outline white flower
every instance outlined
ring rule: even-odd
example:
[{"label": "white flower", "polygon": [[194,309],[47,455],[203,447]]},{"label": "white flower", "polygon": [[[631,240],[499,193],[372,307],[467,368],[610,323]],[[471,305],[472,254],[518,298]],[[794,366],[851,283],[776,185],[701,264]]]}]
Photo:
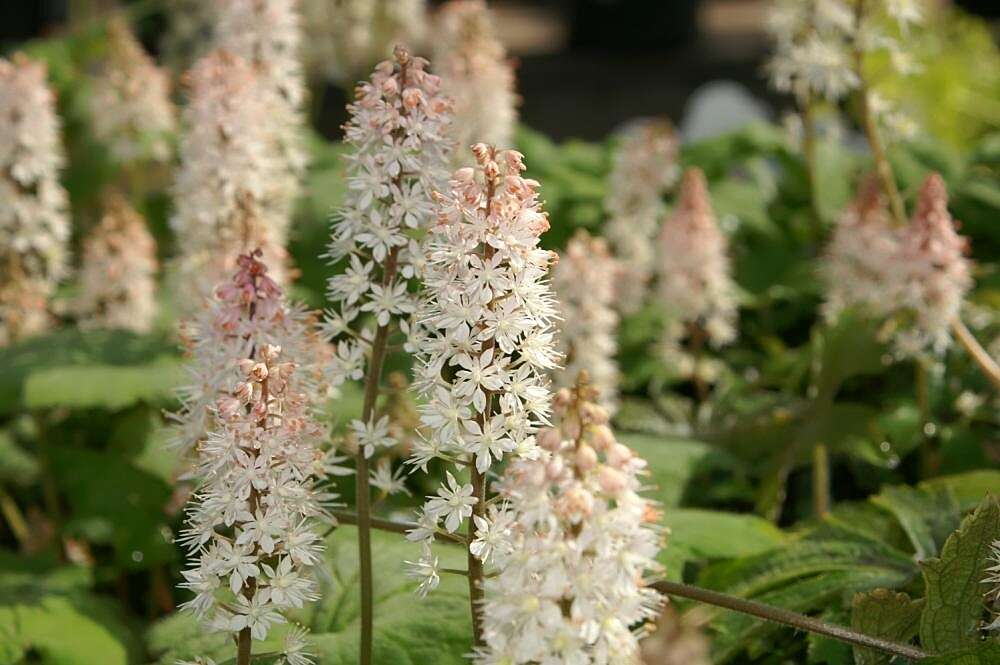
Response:
[{"label": "white flower", "polygon": [[171,156],[170,134],[176,129],[176,113],[170,98],[170,76],[158,67],[132,33],[126,21],[117,16],[108,22],[107,55],[100,73],[94,82],[94,90],[90,102],[90,117],[95,137],[106,144],[112,157],[117,161],[126,164],[146,159],[164,162]]},{"label": "white flower", "polygon": [[653,504],[638,494],[645,462],[616,440],[607,425],[608,412],[594,403],[595,391],[581,381],[572,391],[563,388],[555,398],[555,410],[561,418],[561,429],[544,430],[539,437],[549,456],[535,461],[517,459],[507,466],[499,490],[508,503],[486,519],[477,515],[474,548],[492,561],[495,573],[487,578],[483,608],[485,646],[473,655],[477,664],[571,663],[580,665],[638,662],[639,626],[658,614],[663,598],[646,584],[649,576],[662,572],[656,560],[662,537],[652,524],[657,518]]},{"label": "white flower", "polygon": [[[317,363],[297,335],[302,332],[278,289],[256,256],[244,255],[238,261],[240,269],[230,283],[219,287],[207,329],[219,333],[210,350],[196,345],[194,372],[207,372],[220,388],[214,389],[205,381],[188,393],[185,409],[177,417],[183,422],[182,442],[196,446],[197,465],[192,474],[199,482],[187,510],[186,528],[180,537],[194,559],[182,585],[197,595],[184,606],[198,615],[209,629],[249,632],[254,639],[264,640],[271,624],[285,622],[280,612],[317,599],[308,569],[319,561],[320,544],[315,522],[337,496],[316,486],[318,477],[335,458],[317,451],[314,444],[325,439],[326,432],[313,420],[314,396],[304,371]],[[237,360],[231,356],[242,349],[243,357]]]},{"label": "white flower", "polygon": [[288,665],[313,665],[313,655],[307,651],[309,646],[308,639],[308,631],[300,625],[296,624],[289,628],[284,637],[283,649],[283,653]]},{"label": "white flower", "polygon": [[120,195],[106,196],[104,217],[85,240],[79,278],[81,294],[72,309],[81,317],[80,326],[86,328],[117,328],[147,333],[152,327],[156,314],[156,273],[158,265],[155,240],[147,229],[145,219]]},{"label": "white flower", "polygon": [[674,338],[685,333],[684,327],[698,327],[712,344],[719,346],[729,343],[735,338],[737,310],[728,254],[728,242],[716,223],[703,173],[696,167],[685,172],[678,199],[672,216],[662,226],[658,245],[658,294],[660,302],[667,312],[669,323],[666,334]]},{"label": "white flower", "polygon": [[618,315],[614,308],[616,300],[616,283],[626,278],[621,271],[621,267],[611,256],[606,242],[600,238],[593,238],[581,229],[568,243],[553,272],[553,285],[559,299],[561,314],[559,343],[562,354],[565,359],[565,367],[555,373],[556,384],[565,387],[573,384],[581,370],[588,370],[592,385],[599,391],[602,405],[613,411],[617,401],[619,374],[616,360]]},{"label": "white flower", "polygon": [[174,269],[175,293],[184,294],[182,306],[189,313],[200,301],[191,297],[192,286],[197,292],[222,280],[236,268],[237,256],[260,247],[276,281],[283,284],[287,257],[285,247],[288,213],[273,185],[281,178],[284,166],[275,153],[276,133],[268,100],[268,91],[259,71],[249,62],[227,52],[214,52],[201,59],[186,76],[190,100],[183,113],[184,129],[180,149],[180,165],[173,188],[176,206],[169,223],[177,236],[179,253]]},{"label": "white flower", "polygon": [[650,118],[630,122],[618,135],[618,143],[614,151],[612,168],[608,180],[608,193],[603,204],[609,217],[605,230],[619,264],[621,272],[616,282],[616,306],[618,310],[627,313],[635,312],[643,303],[655,266],[654,238],[666,209],[662,198],[676,183],[679,173],[677,162],[679,143],[668,120]]},{"label": "white flower", "polygon": [[409,495],[410,493],[405,484],[405,474],[402,466],[398,467],[394,472],[391,462],[387,459],[383,459],[378,462],[375,468],[370,474],[370,485],[382,491],[387,495],[402,493]]},{"label": "white flower", "polygon": [[403,562],[408,566],[407,575],[410,577],[420,581],[417,592],[420,597],[424,597],[439,585],[440,581],[438,569],[438,557],[434,556],[428,542],[424,542],[421,552],[421,557],[416,562],[410,561]]},{"label": "white flower", "polygon": [[[478,141],[504,148],[512,147],[514,130],[517,120],[517,102],[514,73],[503,45],[496,36],[491,14],[484,0],[455,0],[446,4],[438,13],[434,39],[434,60],[437,64],[447,94],[455,100],[455,119],[452,132],[457,146],[464,148]],[[456,153],[456,162],[465,157],[465,153]]]},{"label": "white flower", "polygon": [[50,324],[48,304],[58,282],[66,273],[70,232],[67,196],[59,180],[64,161],[55,96],[46,83],[47,70],[44,65],[30,60],[22,54],[17,54],[10,60],[0,59],[0,203],[0,282],[0,347],[45,330]]},{"label": "white flower", "polygon": [[[549,407],[548,382],[543,372],[556,364],[552,325],[557,311],[545,277],[553,256],[538,247],[540,235],[549,225],[537,199],[537,182],[522,178],[522,155],[513,151],[498,151],[484,144],[473,145],[478,167],[458,169],[450,182],[450,193],[437,195],[438,221],[428,246],[424,301],[419,312],[420,338],[414,342],[418,363],[415,385],[427,402],[420,410],[425,440],[416,442],[410,464],[423,468],[434,457],[472,469],[472,481],[483,491],[486,474],[498,461],[516,450],[530,454],[535,429],[545,422]],[[446,485],[424,505],[424,516],[444,520],[447,531],[456,532],[474,512],[482,519],[486,509],[471,484],[460,486],[449,471]]]},{"label": "white flower", "polygon": [[396,442],[389,434],[389,416],[384,416],[375,423],[365,423],[359,420],[352,421],[351,425],[358,440],[358,445],[364,449],[365,458],[370,458],[374,453],[376,449],[381,447],[388,448],[393,446]]},{"label": "white flower", "polygon": [[459,485],[449,470],[446,474],[447,480],[447,486],[438,489],[438,496],[430,497],[424,508],[425,513],[437,519],[444,519],[446,529],[450,532],[456,531],[461,525],[464,519],[469,517],[472,513],[472,508],[478,500],[473,494],[473,488],[471,484]]}]

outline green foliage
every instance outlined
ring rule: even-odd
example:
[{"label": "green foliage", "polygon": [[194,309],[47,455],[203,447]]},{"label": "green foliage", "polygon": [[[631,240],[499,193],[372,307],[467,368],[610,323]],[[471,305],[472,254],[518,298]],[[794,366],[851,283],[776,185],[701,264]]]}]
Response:
[{"label": "green foliage", "polygon": [[1000,538],[1000,505],[995,497],[989,495],[974,512],[964,520],[960,529],[950,536],[944,545],[940,557],[921,562],[926,588],[926,603],[920,620],[920,639],[924,648],[933,653],[944,653],[974,646],[979,642],[978,632],[983,613],[983,595],[987,587],[982,581],[988,564],[987,554],[992,543]]},{"label": "green foliage", "polygon": [[[870,592],[856,594],[852,602],[851,626],[856,632],[896,642],[907,643],[917,635],[923,600],[912,600],[906,593],[895,593],[882,588]],[[868,648],[854,647],[854,658],[856,665],[888,665],[892,658],[887,654]]]}]

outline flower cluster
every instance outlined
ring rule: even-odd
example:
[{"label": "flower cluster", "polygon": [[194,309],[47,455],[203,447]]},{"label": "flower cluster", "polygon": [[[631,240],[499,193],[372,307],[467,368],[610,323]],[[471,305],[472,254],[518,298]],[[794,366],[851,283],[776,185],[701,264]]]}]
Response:
[{"label": "flower cluster", "polygon": [[920,188],[917,205],[908,224],[901,228],[892,228],[876,179],[869,177],[862,186],[858,198],[841,218],[828,249],[824,268],[828,286],[826,309],[828,315],[834,315],[845,307],[857,307],[877,317],[888,318],[896,352],[903,357],[916,355],[928,350],[941,354],[950,344],[949,327],[958,315],[965,295],[972,286],[971,267],[966,255],[968,241],[956,232],[955,223],[947,209],[947,190],[939,174],[931,173]]},{"label": "flower cluster", "polygon": [[238,255],[254,248],[261,248],[278,281],[283,282],[286,257],[283,238],[287,223],[287,213],[274,204],[274,183],[282,178],[283,166],[275,155],[268,97],[253,66],[242,58],[218,50],[201,59],[185,77],[191,97],[183,116],[185,127],[180,149],[181,163],[174,187],[175,211],[170,221],[178,240],[179,254],[176,278],[186,294],[192,285],[203,284],[214,285],[233,271]]},{"label": "flower cluster", "polygon": [[90,103],[90,114],[94,135],[108,146],[111,156],[117,161],[125,164],[148,159],[165,162],[171,155],[170,135],[176,128],[176,114],[170,99],[170,81],[167,73],[159,68],[137,40],[124,20],[116,17],[108,25],[107,55],[101,72],[94,82],[94,91]]},{"label": "flower cluster", "polygon": [[350,82],[362,77],[372,66],[386,58],[395,46],[400,44],[412,49],[423,44],[427,28],[426,11],[426,0],[340,0],[334,3],[327,0],[303,0],[302,9],[307,38],[306,43],[308,48],[305,56],[311,72],[335,82]]},{"label": "flower cluster", "polygon": [[215,420],[211,412],[219,396],[229,391],[234,367],[255,350],[269,345],[281,347],[283,356],[296,364],[295,393],[307,394],[309,403],[317,405],[327,392],[322,381],[322,369],[328,361],[326,346],[312,331],[315,323],[312,313],[286,302],[281,291],[268,276],[261,252],[257,250],[252,254],[238,256],[236,278],[216,290],[215,297],[182,327],[182,335],[190,362],[191,382],[180,390],[181,409],[173,415],[175,444],[186,450],[191,449],[212,431]]},{"label": "flower cluster", "polygon": [[[905,45],[905,38],[911,25],[922,22],[921,0],[881,0],[862,4],[845,0],[776,0],[769,15],[767,26],[776,44],[774,56],[768,64],[772,83],[776,89],[794,94],[802,101],[814,96],[834,102],[842,101],[848,94],[862,86],[861,73],[858,68],[865,55],[876,52],[887,52],[892,66],[901,74],[911,74],[918,69]],[[886,127],[904,133],[912,130],[912,123],[887,100],[869,92],[871,108]],[[895,24],[892,33],[883,26]]]},{"label": "flower cluster", "polygon": [[909,224],[902,229],[899,244],[899,260],[896,264],[898,293],[893,301],[902,311],[909,324],[895,334],[895,346],[901,355],[913,355],[928,349],[937,353],[943,352],[950,344],[949,326],[958,317],[964,297],[972,286],[971,267],[966,255],[969,241],[956,232],[955,223],[949,212],[946,187],[940,175],[932,172],[924,181],[919,192],[917,204]]},{"label": "flower cluster", "polygon": [[887,281],[895,276],[890,271],[898,252],[898,237],[893,227],[879,180],[873,173],[861,180],[856,198],[844,211],[838,219],[826,250],[821,270],[826,282],[826,299],[823,309],[828,320],[834,318],[846,307],[859,307],[876,313],[885,312],[893,305],[890,300],[894,297]]},{"label": "flower cluster", "polygon": [[[399,324],[405,333],[410,331],[408,317],[414,313],[419,301],[410,286],[423,272],[424,254],[421,243],[433,216],[432,193],[446,184],[450,142],[446,139],[451,102],[440,94],[440,79],[426,71],[427,60],[410,56],[404,48],[396,48],[394,60],[380,63],[369,81],[358,85],[356,101],[348,107],[352,118],[345,126],[345,140],[352,149],[347,162],[347,192],[344,205],[335,216],[327,257],[334,262],[346,261],[345,270],[329,278],[327,296],[336,305],[327,312],[323,330],[329,340],[336,342],[337,356],[331,370],[331,383],[338,385],[348,378],[359,379],[363,374],[364,358],[375,334],[374,329]],[[365,314],[373,325],[361,326]]]},{"label": "flower cluster", "polygon": [[512,64],[508,61],[505,48],[496,37],[490,13],[483,0],[452,0],[439,11],[435,33],[435,46],[434,59],[445,86],[445,92],[453,98],[455,103],[454,137],[458,146],[463,150],[474,142],[480,141],[503,148],[511,146],[516,122],[518,98],[515,91],[515,79]]},{"label": "flower cluster", "polygon": [[296,355],[261,334],[261,329],[273,332],[287,310],[279,287],[267,276],[267,269],[255,255],[243,255],[234,278],[220,287],[213,307],[216,326],[238,340],[243,353],[227,367],[200,367],[196,369],[218,371],[229,389],[215,393],[207,412],[212,423],[206,436],[198,438],[196,476],[200,482],[187,512],[187,526],[180,539],[198,561],[184,572],[183,586],[196,594],[185,606],[214,630],[236,633],[245,631],[256,640],[265,639],[271,624],[285,622],[282,612],[316,599],[315,586],[308,570],[319,561],[322,547],[315,523],[320,519],[330,520],[325,508],[336,496],[318,487],[333,460],[315,446],[325,438],[325,431],[312,419],[310,394],[300,377]]},{"label": "flower cluster", "polygon": [[303,133],[304,121],[302,109],[306,94],[305,76],[300,56],[302,29],[297,0],[214,0],[216,4],[215,44],[217,48],[242,58],[256,69],[261,86],[258,92],[268,107],[265,124],[272,136],[269,148],[274,151],[273,158],[278,171],[269,176],[270,193],[267,202],[273,209],[278,241],[285,244],[293,206],[300,191],[300,182],[307,164]]},{"label": "flower cluster", "polygon": [[[473,148],[478,167],[458,169],[450,182],[450,193],[438,195],[438,221],[429,244],[425,288],[427,295],[421,313],[422,333],[427,337],[417,345],[419,365],[415,385],[427,400],[420,413],[426,439],[415,442],[411,463],[422,468],[434,457],[472,466],[474,485],[460,485],[449,472],[447,485],[425,504],[420,528],[414,538],[429,543],[442,520],[446,531],[455,533],[477,508],[477,523],[484,518],[485,502],[473,495],[476,478],[481,492],[483,475],[503,457],[537,455],[534,433],[540,423],[547,423],[551,397],[545,375],[557,365],[552,326],[557,307],[545,278],[555,255],[538,247],[540,234],[550,228],[537,196],[538,183],[521,177],[524,167],[522,154],[477,143]],[[433,571],[433,556],[426,550],[421,563]]]},{"label": "flower cluster", "polygon": [[65,162],[54,95],[46,81],[47,72],[44,65],[17,53],[11,60],[0,59],[0,347],[45,329],[49,323],[48,305],[57,283],[65,275],[68,253],[69,228],[67,195],[59,181],[59,172]]},{"label": "flower cluster", "polygon": [[726,238],[717,225],[709,197],[704,175],[699,168],[690,168],[684,174],[675,210],[661,229],[658,245],[658,297],[668,313],[667,337],[678,341],[687,334],[702,335],[715,346],[727,344],[735,339],[737,310],[733,283],[730,276],[730,265]]},{"label": "flower cluster", "polygon": [[619,373],[616,361],[618,316],[614,308],[616,285],[622,269],[612,255],[604,238],[593,237],[581,229],[568,243],[553,272],[552,282],[558,299],[561,317],[559,344],[565,367],[555,375],[557,385],[568,387],[574,383],[580,371],[586,369],[604,407],[613,413],[617,403]]},{"label": "flower cluster", "polygon": [[156,314],[156,275],[158,264],[156,253],[156,242],[148,230],[144,219],[122,195],[113,193],[105,197],[105,210],[101,221],[84,242],[79,278],[81,294],[75,305],[82,327],[127,329],[137,332],[148,332],[152,327]]},{"label": "flower cluster", "polygon": [[585,372],[574,389],[561,389],[553,400],[560,426],[541,431],[537,438],[544,453],[537,459],[512,461],[500,484],[512,521],[505,524],[506,536],[491,551],[499,574],[487,580],[484,609],[486,646],[475,657],[480,663],[557,663],[598,664],[639,662],[639,638],[644,630],[633,628],[656,616],[663,599],[645,580],[661,570],[655,559],[663,536],[654,525],[659,516],[653,504],[638,493],[646,463],[629,448],[617,441],[608,425],[608,412],[595,403],[595,391],[586,383]]},{"label": "flower cluster", "polygon": [[675,183],[680,173],[677,164],[678,142],[670,123],[664,119],[644,119],[629,124],[620,134],[609,179],[605,208],[609,216],[606,231],[622,270],[618,285],[617,301],[619,310],[626,313],[634,312],[642,305],[655,265],[654,238],[665,212],[663,196]]}]

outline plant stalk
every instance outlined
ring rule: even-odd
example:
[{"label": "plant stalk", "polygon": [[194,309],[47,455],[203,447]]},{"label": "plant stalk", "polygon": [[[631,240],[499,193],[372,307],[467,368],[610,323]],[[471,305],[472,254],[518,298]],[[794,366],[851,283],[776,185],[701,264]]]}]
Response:
[{"label": "plant stalk", "polygon": [[817,443],[813,448],[813,504],[816,517],[823,518],[829,515],[831,495],[831,478],[829,452],[825,443]]},{"label": "plant stalk", "polygon": [[[473,647],[480,647],[485,645],[483,630],[483,609],[482,605],[485,595],[483,586],[485,577],[482,561],[472,553],[467,545],[467,559],[470,605],[473,628]],[[474,515],[485,517],[486,503],[486,479],[484,474],[479,472],[474,465],[471,470],[471,480],[475,496],[477,501],[473,508]],[[475,520],[470,518],[468,533],[468,545],[470,545],[475,537]]]},{"label": "plant stalk", "polygon": [[957,339],[984,375],[989,379],[996,389],[1000,390],[1000,366],[980,344],[960,318],[956,317],[951,324],[952,331]]},{"label": "plant stalk", "polygon": [[4,487],[0,484],[0,509],[10,529],[22,550],[28,545],[30,538],[30,531],[26,521],[20,509],[14,500]]},{"label": "plant stalk", "polygon": [[852,645],[870,648],[892,655],[917,660],[925,658],[929,655],[916,647],[859,633],[845,627],[816,619],[783,609],[709,590],[676,582],[662,581],[653,583],[653,587],[665,594],[682,597],[749,615],[802,630],[826,636]]}]

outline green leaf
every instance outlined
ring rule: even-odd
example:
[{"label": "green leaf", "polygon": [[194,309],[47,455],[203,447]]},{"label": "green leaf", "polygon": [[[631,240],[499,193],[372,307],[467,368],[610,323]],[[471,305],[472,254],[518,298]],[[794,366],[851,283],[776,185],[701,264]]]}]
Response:
[{"label": "green leaf", "polygon": [[946,541],[940,557],[922,562],[926,591],[926,605],[921,617],[920,630],[921,645],[931,653],[944,653],[975,645],[979,639],[978,631],[984,608],[983,596],[986,586],[983,582],[988,561],[987,555],[992,542],[1000,538],[1000,505],[995,497],[989,496],[979,506]]},{"label": "green leaf", "polygon": [[34,455],[19,445],[12,434],[6,430],[0,430],[0,482],[8,482],[24,486],[32,484],[37,477],[39,466],[38,462]]},{"label": "green leaf", "polygon": [[1000,662],[1000,644],[995,641],[985,641],[976,646],[942,655],[934,656],[920,661],[921,665],[995,665]]},{"label": "green leaf", "polygon": [[117,409],[142,401],[158,403],[171,402],[174,398],[173,391],[183,377],[176,344],[164,337],[154,335],[142,336],[122,331],[62,329],[0,350],[0,365],[6,369],[0,377],[0,415],[20,412],[24,410],[64,406],[78,408],[95,407]]},{"label": "green leaf", "polygon": [[978,506],[988,493],[1000,493],[1000,470],[994,469],[984,469],[964,473],[939,477],[920,482],[919,487],[924,490],[933,491],[946,490],[952,494],[958,502],[961,511],[966,512]]},{"label": "green leaf", "polygon": [[[876,589],[870,592],[856,594],[852,602],[851,626],[856,632],[898,642],[907,643],[918,634],[923,599],[911,600],[906,593],[898,593],[885,589]],[[888,665],[892,658],[888,655],[869,648],[854,647],[856,665]]]},{"label": "green leaf", "polygon": [[671,579],[681,580],[685,562],[695,560],[713,560],[751,556],[775,549],[787,542],[788,537],[769,521],[752,514],[739,514],[697,509],[670,508],[665,510],[661,523],[671,530],[666,545],[661,551],[660,560],[667,568],[667,576]]},{"label": "green leaf", "polygon": [[618,437],[621,442],[631,448],[649,464],[650,477],[644,479],[645,483],[654,487],[648,494],[666,506],[675,506],[679,504],[690,481],[695,475],[722,468],[731,468],[736,464],[732,458],[703,442],[698,441],[639,434],[625,434]]},{"label": "green leaf", "polygon": [[883,368],[882,359],[886,348],[876,339],[874,323],[856,312],[844,311],[833,324],[818,329],[813,341],[817,356],[819,374],[816,383],[819,399],[832,399],[844,381],[855,376],[880,372]]},{"label": "green leaf", "polygon": [[137,661],[137,649],[114,604],[86,593],[83,589],[90,581],[89,571],[75,567],[63,567],[45,574],[9,571],[6,560],[0,562],[0,665],[12,665],[25,662],[36,662],[48,665],[125,665]]},{"label": "green leaf", "polygon": [[885,487],[880,494],[871,498],[872,502],[893,514],[897,519],[910,539],[918,560],[924,560],[937,554],[939,545],[958,525],[960,518],[959,506],[952,493],[945,488],[934,490],[920,490],[906,486]]}]

